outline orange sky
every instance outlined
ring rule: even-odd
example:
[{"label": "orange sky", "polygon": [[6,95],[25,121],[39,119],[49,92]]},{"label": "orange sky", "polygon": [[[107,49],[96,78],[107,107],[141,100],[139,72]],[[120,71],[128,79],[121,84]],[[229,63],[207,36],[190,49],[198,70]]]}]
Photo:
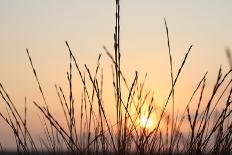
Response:
[{"label": "orange sky", "polygon": [[[106,109],[110,109],[110,105],[113,95],[112,78],[110,66],[111,62],[104,52],[102,46],[105,45],[113,54],[114,12],[114,2],[108,0],[90,1],[92,0],[78,1],[66,1],[62,0],[58,1],[53,0],[49,1],[44,0],[36,1],[16,2],[5,0],[0,0],[0,7],[0,80],[8,91],[21,111],[25,95],[27,96],[29,106],[32,110],[31,115],[34,115],[36,108],[31,104],[33,100],[42,101],[28,61],[25,48],[29,48],[34,64],[37,69],[42,85],[45,90],[48,101],[52,104],[58,102],[55,91],[54,84],[57,84],[67,88],[66,72],[68,68],[68,53],[65,44],[65,40],[68,40],[82,70],[85,63],[93,69],[96,64],[98,53],[103,53],[102,62],[102,66],[104,69],[104,82],[106,105]],[[208,89],[212,88],[212,84],[216,80],[215,76],[221,63],[224,70],[228,69],[228,65],[225,53],[225,47],[232,47],[232,21],[230,18],[232,2],[224,0],[220,1],[199,1],[201,0],[189,1],[182,0],[174,1],[160,1],[147,0],[143,1],[131,0],[121,2],[121,37],[122,69],[130,84],[132,82],[135,70],[139,71],[139,77],[141,82],[147,71],[148,75],[146,85],[147,90],[153,90],[156,102],[160,104],[166,99],[170,88],[169,61],[165,28],[163,18],[167,19],[170,35],[171,46],[174,62],[174,69],[175,75],[189,46],[192,44],[193,48],[177,86],[176,98],[180,108],[189,98],[194,88],[205,72],[209,70],[208,79]],[[74,89],[78,102],[80,93],[78,81]],[[59,118],[61,109],[53,109]],[[37,126],[33,126],[32,129],[35,133],[39,133]],[[0,135],[6,132],[6,130],[0,130]],[[33,116],[30,121],[34,124],[33,119],[38,116]],[[5,109],[1,103],[1,109]]]}]

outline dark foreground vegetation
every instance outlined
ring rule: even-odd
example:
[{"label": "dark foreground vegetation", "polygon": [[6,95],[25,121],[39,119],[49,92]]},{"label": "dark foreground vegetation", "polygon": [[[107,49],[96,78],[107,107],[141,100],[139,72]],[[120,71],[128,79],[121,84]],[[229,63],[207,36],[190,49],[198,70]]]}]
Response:
[{"label": "dark foreground vegetation", "polygon": [[[0,90],[1,104],[5,103],[7,110],[7,115],[0,114],[3,121],[8,124],[14,136],[17,150],[13,153],[5,151],[1,146],[2,154],[76,154],[202,154],[206,153],[221,154],[226,154],[231,153],[232,145],[232,121],[231,117],[232,87],[232,61],[229,50],[227,50],[228,61],[231,67],[224,75],[220,66],[214,86],[209,96],[205,96],[205,89],[207,78],[207,73],[204,74],[196,86],[188,103],[186,103],[184,111],[178,115],[174,112],[175,106],[175,88],[192,48],[191,45],[187,50],[176,75],[173,71],[172,54],[170,49],[169,34],[168,28],[165,20],[165,24],[169,56],[171,84],[172,84],[162,108],[158,110],[154,102],[153,94],[144,91],[144,79],[141,83],[138,79],[138,74],[136,71],[133,81],[129,82],[125,79],[123,71],[121,70],[120,35],[120,9],[119,0],[116,0],[116,5],[114,43],[114,54],[110,54],[105,46],[104,49],[106,53],[112,61],[112,71],[115,100],[110,103],[116,107],[116,122],[112,123],[107,115],[102,96],[103,75],[100,71],[100,67],[101,55],[98,56],[96,69],[91,71],[86,64],[84,72],[80,68],[78,62],[67,41],[66,43],[70,58],[69,69],[67,73],[68,81],[69,93],[65,94],[61,86],[54,85],[60,102],[58,103],[62,108],[66,122],[66,126],[62,125],[50,111],[43,89],[28,49],[26,49],[31,67],[44,103],[32,102],[42,116],[42,123],[44,130],[44,137],[40,142],[39,147],[29,131],[27,121],[27,110],[26,103],[24,114],[20,114],[4,86],[0,82]],[[139,126],[138,121],[143,113],[142,108],[145,103],[149,104],[147,111],[148,119],[154,111],[157,115],[157,124],[152,130]],[[78,103],[74,100],[73,91],[73,70],[77,70],[82,86],[82,97]],[[167,107],[170,103],[172,108],[171,113],[167,113]],[[128,94],[122,94],[122,87],[126,88]],[[188,131],[182,129],[184,122],[187,126]],[[74,108],[80,105],[80,112]],[[203,98],[208,98],[207,102],[203,102]],[[132,106],[136,112],[131,112]],[[86,84],[90,82],[90,86]]]}]

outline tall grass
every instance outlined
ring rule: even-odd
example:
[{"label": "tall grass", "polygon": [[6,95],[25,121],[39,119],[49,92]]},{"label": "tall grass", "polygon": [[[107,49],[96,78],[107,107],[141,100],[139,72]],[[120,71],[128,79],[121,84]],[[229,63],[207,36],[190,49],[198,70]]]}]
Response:
[{"label": "tall grass", "polygon": [[[111,122],[110,118],[107,114],[108,109],[105,109],[103,95],[103,72],[101,69],[101,54],[99,55],[95,70],[90,70],[86,64],[83,72],[80,68],[78,62],[71,49],[67,41],[65,41],[69,55],[69,68],[67,74],[69,92],[65,94],[62,87],[55,85],[57,96],[62,110],[65,123],[61,123],[51,112],[44,93],[42,85],[40,81],[28,49],[26,49],[30,64],[42,98],[44,103],[32,102],[41,115],[41,123],[43,127],[43,137],[40,141],[42,148],[36,145],[35,141],[28,128],[27,117],[27,100],[25,97],[25,103],[24,114],[19,113],[14,103],[1,83],[0,84],[0,93],[7,110],[7,115],[0,114],[0,116],[12,131],[14,136],[18,153],[27,154],[43,152],[53,154],[59,153],[82,154],[107,154],[111,153],[118,154],[167,154],[183,153],[196,154],[209,153],[222,154],[231,153],[232,143],[232,123],[231,119],[232,85],[232,61],[229,49],[227,49],[227,56],[231,68],[223,76],[221,67],[219,68],[216,80],[210,96],[205,95],[206,91],[207,73],[204,74],[202,78],[196,86],[182,114],[177,114],[174,109],[176,105],[175,100],[175,87],[180,77],[192,48],[192,44],[188,49],[175,76],[174,69],[169,36],[169,31],[166,20],[164,19],[166,33],[170,67],[171,86],[166,100],[161,108],[157,107],[154,100],[154,96],[150,91],[146,92],[144,87],[146,78],[140,83],[137,71],[131,84],[127,81],[121,68],[120,37],[120,5],[119,0],[116,0],[114,46],[114,56],[109,52],[106,47],[102,47],[112,62],[112,67],[113,85],[115,97],[115,102],[109,103],[116,108],[116,122]],[[73,84],[73,70],[77,70],[82,87],[82,93],[80,102],[74,101]],[[146,128],[149,119],[154,112],[157,116],[157,124],[151,129]],[[145,112],[147,119],[143,127],[139,121]],[[126,87],[127,93],[122,94],[122,87]],[[171,103],[171,113],[168,112],[167,107]],[[181,128],[186,127],[186,122],[189,130],[185,131]],[[148,102],[148,107],[144,112],[144,107]],[[77,106],[80,106],[80,111],[77,111]],[[224,108],[218,110],[219,105]],[[3,151],[1,144],[0,149]],[[90,86],[86,84],[90,82]],[[80,116],[78,120],[77,115]]]}]

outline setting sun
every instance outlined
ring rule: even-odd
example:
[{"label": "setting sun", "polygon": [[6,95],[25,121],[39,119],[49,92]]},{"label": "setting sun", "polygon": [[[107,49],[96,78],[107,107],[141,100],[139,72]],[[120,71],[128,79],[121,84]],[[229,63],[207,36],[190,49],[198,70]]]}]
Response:
[{"label": "setting sun", "polygon": [[140,123],[141,127],[146,128],[148,128],[152,127],[153,122],[151,118],[149,118],[146,116],[141,116],[140,121]]}]

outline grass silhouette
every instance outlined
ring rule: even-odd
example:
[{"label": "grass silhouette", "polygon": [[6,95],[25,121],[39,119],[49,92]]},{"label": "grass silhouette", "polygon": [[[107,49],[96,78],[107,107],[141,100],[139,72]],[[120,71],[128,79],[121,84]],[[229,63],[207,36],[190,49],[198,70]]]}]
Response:
[{"label": "grass silhouette", "polygon": [[[162,108],[158,110],[154,102],[153,94],[149,92],[144,92],[144,86],[145,80],[140,83],[138,79],[138,73],[137,71],[130,86],[121,69],[120,36],[120,7],[119,0],[116,0],[114,44],[114,56],[109,52],[106,47],[103,47],[106,53],[112,62],[112,71],[115,103],[111,105],[116,107],[116,122],[112,123],[107,115],[102,95],[103,81],[103,73],[99,73],[101,61],[101,55],[98,56],[96,70],[90,70],[87,64],[83,73],[80,68],[76,58],[73,53],[67,41],[65,42],[69,53],[69,70],[67,74],[69,91],[66,95],[61,87],[55,85],[57,96],[64,115],[66,126],[62,125],[51,112],[29,51],[30,50],[26,49],[27,55],[43,101],[43,103],[33,102],[34,105],[38,110],[42,116],[41,122],[43,126],[44,138],[40,142],[42,148],[38,147],[28,128],[27,117],[27,100],[25,97],[25,103],[24,114],[20,114],[11,99],[3,85],[0,82],[0,93],[7,109],[7,115],[3,115],[0,111],[0,116],[11,129],[15,139],[18,154],[175,154],[179,153],[198,154],[208,153],[221,154],[231,153],[232,143],[232,124],[231,120],[232,84],[232,61],[229,49],[227,49],[227,56],[231,68],[223,76],[221,67],[219,68],[216,81],[207,102],[203,101],[207,77],[207,73],[205,73],[193,92],[182,114],[177,115],[174,110],[176,105],[175,100],[175,86],[187,61],[192,45],[188,48],[176,75],[173,70],[173,63],[169,35],[169,30],[165,18],[164,21],[166,32],[170,66],[171,88]],[[76,105],[74,100],[73,85],[73,70],[77,70],[83,87],[80,105],[80,111],[76,111]],[[147,130],[146,125],[153,112],[157,113],[157,123],[153,129]],[[146,111],[147,119],[142,127],[138,121],[144,114],[143,108],[145,103],[150,103]],[[183,122],[187,122],[189,131],[182,132]],[[167,112],[167,104],[172,104],[171,114]],[[126,87],[128,94],[122,94],[122,86]],[[0,144],[1,153],[11,153],[4,150]],[[80,120],[77,120],[76,113],[80,113]],[[219,103],[222,109],[217,110]],[[127,96],[125,100],[122,96]],[[226,101],[221,99],[226,97]],[[133,113],[131,108],[135,108]],[[87,83],[91,84],[90,88]],[[96,106],[97,110],[93,107]]]}]

